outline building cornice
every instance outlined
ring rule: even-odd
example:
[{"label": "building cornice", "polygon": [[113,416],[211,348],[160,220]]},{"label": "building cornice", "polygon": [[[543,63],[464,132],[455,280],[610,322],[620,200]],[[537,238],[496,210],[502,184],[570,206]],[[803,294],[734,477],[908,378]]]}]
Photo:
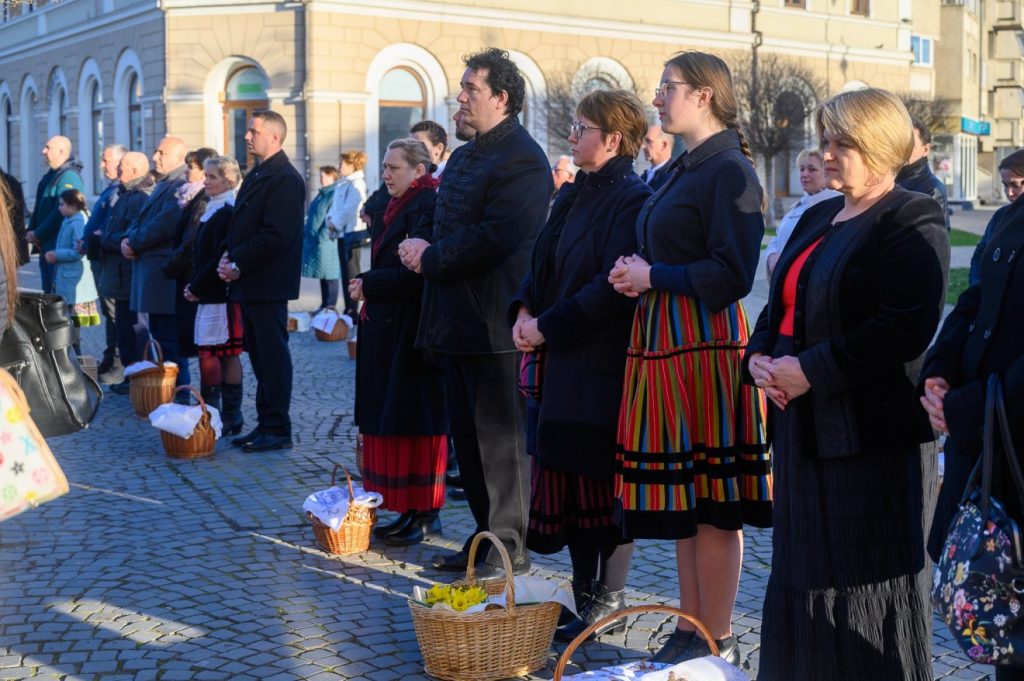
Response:
[{"label": "building cornice", "polygon": [[[5,45],[0,50],[0,62],[14,57],[19,58],[29,57],[50,51],[58,43],[61,47],[95,38],[112,27],[118,30],[145,23],[154,19],[162,18],[163,14],[157,2],[148,1],[99,15],[69,27],[53,31],[47,31],[42,35],[36,35],[29,39],[8,45],[4,37],[6,28],[16,28],[18,24],[0,24],[0,44]],[[42,9],[52,11],[60,10],[63,5],[57,4]],[[38,16],[34,12],[30,17]]]}]

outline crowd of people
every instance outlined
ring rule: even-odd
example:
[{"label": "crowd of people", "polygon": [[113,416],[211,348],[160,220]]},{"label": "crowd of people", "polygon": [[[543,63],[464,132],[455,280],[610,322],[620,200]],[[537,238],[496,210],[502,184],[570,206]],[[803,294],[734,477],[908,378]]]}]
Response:
[{"label": "crowd of people", "polygon": [[[949,213],[943,187],[927,168],[930,134],[889,91],[871,88],[841,93],[821,103],[813,119],[820,146],[797,156],[803,195],[782,220],[766,251],[769,299],[751,326],[742,303],[758,274],[767,200],[739,122],[739,104],[726,62],[711,54],[687,51],[668,58],[652,100],[659,122],[652,126],[636,93],[596,90],[577,102],[567,141],[571,152],[552,164],[519,121],[526,84],[507,52],[493,47],[466,56],[454,120],[460,146],[449,154],[445,126],[426,120],[386,147],[381,188],[367,194],[364,153],[353,149],[320,170],[321,186],[302,221],[305,185],[281,149],[287,127],[273,111],[254,114],[246,138],[258,163],[242,180],[236,160],[167,136],[154,154],[155,179],[144,155],[110,147],[102,168],[111,181],[85,222],[80,180],[66,138],[50,139],[27,239],[39,248],[44,285],[66,297],[80,325],[113,320],[108,342],[125,362],[137,360],[146,334],[156,337],[171,360],[199,354],[203,397],[222,402],[232,432],[241,432],[241,350],[248,351],[257,381],[257,428],[234,441],[250,452],[291,447],[291,364],[286,331],[287,301],[297,298],[300,274],[321,280],[321,309],[340,309],[358,324],[355,419],[364,445],[364,487],[381,493],[394,517],[373,532],[389,546],[408,546],[440,533],[447,463],[453,450],[475,527],[460,550],[431,558],[437,571],[465,571],[473,534],[497,534],[518,574],[531,567],[530,554],[568,551],[576,615],[565,611],[556,634],[565,641],[623,607],[636,538],[674,542],[680,606],[704,622],[721,657],[736,665],[741,656],[731,623],[743,558],[743,527],[773,527],[771,573],[764,602],[758,680],[932,679],[930,569],[981,446],[986,379],[1001,376],[1016,443],[1024,446],[1024,358],[1019,315],[1024,279],[1017,255],[1024,249],[1024,150],[999,166],[1010,205],[996,212],[977,251],[970,285],[941,327],[950,260]],[[709,654],[711,643],[681,619],[652,659],[673,664]],[[14,231],[1,229],[6,289],[0,292],[9,315],[16,253]],[[478,577],[493,576],[502,565],[495,549],[476,553]],[[1024,514],[1006,482],[995,484],[1015,520]],[[945,435],[946,480],[937,493],[938,435]],[[96,287],[88,283],[81,253],[98,254]],[[999,681],[1024,678],[1024,669],[998,666]],[[634,163],[642,151],[650,168],[639,176]],[[369,267],[360,267],[359,249],[369,244]],[[674,137],[686,151],[673,159]]]}]

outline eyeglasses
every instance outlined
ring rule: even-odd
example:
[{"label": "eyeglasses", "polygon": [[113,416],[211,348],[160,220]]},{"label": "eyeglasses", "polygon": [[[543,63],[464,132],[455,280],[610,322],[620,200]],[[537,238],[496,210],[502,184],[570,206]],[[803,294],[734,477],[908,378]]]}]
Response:
[{"label": "eyeglasses", "polygon": [[690,85],[683,81],[675,81],[667,80],[662,82],[658,88],[655,88],[655,97],[665,97],[675,89],[668,86],[683,85]]},{"label": "eyeglasses", "polygon": [[582,137],[586,130],[603,130],[602,128],[593,126],[587,126],[581,121],[577,120],[571,124],[570,131],[571,135],[578,138]]}]

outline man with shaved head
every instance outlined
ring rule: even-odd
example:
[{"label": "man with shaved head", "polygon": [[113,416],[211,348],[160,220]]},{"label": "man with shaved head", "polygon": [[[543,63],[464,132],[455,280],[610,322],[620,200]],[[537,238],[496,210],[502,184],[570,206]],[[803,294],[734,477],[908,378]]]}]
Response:
[{"label": "man with shaved head", "polygon": [[188,150],[184,141],[178,137],[168,136],[162,139],[153,155],[154,168],[160,178],[138,216],[128,229],[121,242],[122,254],[133,262],[130,304],[131,311],[148,314],[149,332],[161,346],[165,360],[179,364],[178,385],[189,384],[188,364],[180,360],[175,317],[176,281],[167,277],[162,270],[173,249],[173,241],[183,209],[178,203],[176,192],[186,181],[185,157]]},{"label": "man with shaved head", "polygon": [[[130,305],[132,274],[132,262],[123,256],[121,244],[129,228],[139,215],[153,190],[154,183],[149,175],[149,162],[145,155],[139,152],[127,152],[121,158],[117,166],[117,199],[111,208],[109,217],[100,236],[100,246],[102,254],[102,272],[98,289],[100,296],[113,299],[115,306],[115,324],[117,331],[117,343],[122,363],[126,366],[141,359],[141,353],[148,336],[147,328],[139,323],[137,313],[131,310]],[[127,388],[129,383],[125,381],[112,387],[117,392]]]},{"label": "man with shaved head", "polygon": [[[63,218],[58,209],[58,198],[61,193],[72,188],[84,193],[84,185],[80,173],[82,166],[72,155],[71,141],[66,136],[58,135],[49,139],[42,150],[42,154],[49,168],[37,185],[34,208],[30,221],[27,237],[28,241],[36,246],[41,254],[54,249]],[[39,261],[43,292],[53,293],[55,282],[55,265],[47,262],[40,256]]]}]

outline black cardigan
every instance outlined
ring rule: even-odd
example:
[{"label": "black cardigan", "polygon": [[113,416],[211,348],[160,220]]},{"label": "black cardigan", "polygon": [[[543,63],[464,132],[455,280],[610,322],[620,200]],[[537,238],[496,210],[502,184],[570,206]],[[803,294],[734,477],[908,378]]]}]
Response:
[{"label": "black cardigan", "polygon": [[[545,338],[545,365],[537,448],[539,458],[546,466],[597,477],[610,477],[613,472],[616,426],[622,392],[628,339],[637,300],[616,293],[606,278],[618,257],[636,252],[635,219],[652,190],[634,173],[632,159],[619,157],[608,162],[599,172],[578,174],[574,183],[563,185],[549,219],[537,241],[532,267],[509,308],[509,321],[514,323],[520,304],[525,305],[538,320],[538,328]],[[561,228],[561,236],[554,244],[547,234]],[[537,281],[547,282],[548,291],[538,291]],[[551,303],[541,305],[539,297]]]},{"label": "black cardigan", "polygon": [[939,206],[933,199],[897,187],[862,214],[832,226],[832,221],[845,204],[842,197],[826,200],[807,210],[799,221],[773,275],[768,302],[759,317],[744,360],[745,379],[752,383],[747,364],[752,353],[773,354],[782,315],[781,288],[793,260],[818,238],[825,237],[804,263],[798,280],[794,332],[795,353],[811,386],[810,392],[791,401],[788,409],[796,409],[804,434],[803,457],[836,458],[868,453],[885,454],[935,439],[931,427],[917,403],[915,388],[920,360],[941,319],[950,253],[948,236]]},{"label": "black cardigan", "polygon": [[191,293],[200,299],[200,304],[216,304],[228,302],[228,286],[217,274],[218,264],[226,249],[226,242],[233,212],[232,205],[225,205],[219,209],[205,222],[200,222],[193,244],[193,276],[188,285]]}]

